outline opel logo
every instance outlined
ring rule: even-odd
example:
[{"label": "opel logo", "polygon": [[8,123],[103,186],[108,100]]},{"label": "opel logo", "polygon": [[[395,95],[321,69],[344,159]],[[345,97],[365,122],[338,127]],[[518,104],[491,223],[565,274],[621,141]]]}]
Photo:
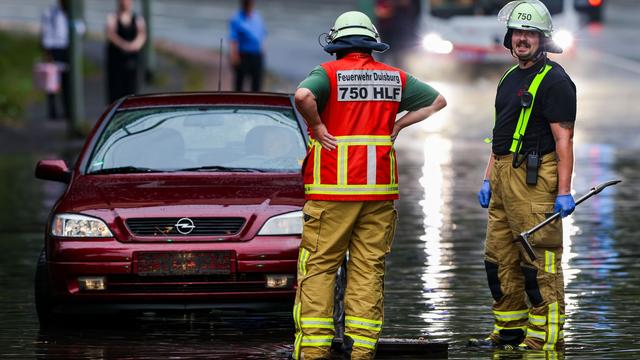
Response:
[{"label": "opel logo", "polygon": [[195,228],[194,222],[191,219],[187,218],[180,218],[175,225],[175,227],[179,233],[183,235],[187,235],[191,233]]}]

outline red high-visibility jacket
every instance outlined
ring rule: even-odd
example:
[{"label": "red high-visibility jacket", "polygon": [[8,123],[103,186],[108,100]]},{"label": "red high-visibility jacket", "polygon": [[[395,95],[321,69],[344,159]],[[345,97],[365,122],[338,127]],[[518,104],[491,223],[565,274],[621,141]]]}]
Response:
[{"label": "red high-visibility jacket", "polygon": [[304,164],[303,171],[306,200],[354,201],[391,200],[398,199],[397,166],[393,145],[390,138],[406,81],[406,74],[401,70],[376,61],[369,54],[351,53],[341,59],[322,64],[330,80],[330,91],[328,101],[320,116],[329,133],[338,139],[338,147],[332,151],[324,150],[310,130],[311,143]]}]

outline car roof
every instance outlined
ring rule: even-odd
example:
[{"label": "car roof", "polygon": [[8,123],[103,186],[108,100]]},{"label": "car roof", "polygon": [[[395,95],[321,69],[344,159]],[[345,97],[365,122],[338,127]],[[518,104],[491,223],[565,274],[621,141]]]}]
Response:
[{"label": "car roof", "polygon": [[279,106],[292,107],[292,103],[291,94],[279,93],[261,93],[227,92],[176,92],[172,93],[164,93],[130,96],[124,99],[117,110],[151,107],[160,107],[202,105],[247,105],[270,106]]}]

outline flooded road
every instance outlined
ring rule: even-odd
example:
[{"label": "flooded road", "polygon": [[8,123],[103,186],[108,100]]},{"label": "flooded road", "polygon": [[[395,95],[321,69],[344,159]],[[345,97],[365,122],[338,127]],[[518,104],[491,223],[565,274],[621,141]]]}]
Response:
[{"label": "flooded road", "polygon": [[[482,255],[487,211],[479,207],[476,197],[489,149],[481,140],[490,132],[495,86],[504,67],[482,67],[470,74],[468,66],[444,66],[416,63],[410,71],[431,83],[447,97],[450,105],[439,115],[401,133],[397,143],[402,197],[398,204],[400,219],[392,253],[387,263],[384,337],[425,337],[450,344],[450,359],[580,359],[640,359],[640,261],[640,177],[639,104],[635,99],[640,89],[640,49],[624,46],[632,30],[637,31],[636,19],[640,16],[640,7],[615,7],[612,2],[604,28],[587,29],[579,38],[584,46],[574,59],[558,58],[578,87],[578,118],[575,142],[576,159],[574,185],[576,199],[598,183],[617,178],[624,181],[581,204],[573,215],[565,220],[565,250],[564,261],[567,309],[565,332],[567,347],[565,354],[479,351],[464,346],[469,337],[485,336],[492,325],[491,297],[486,284]],[[42,246],[42,231],[46,214],[62,187],[35,180],[32,175],[36,160],[56,154],[0,152],[0,358],[83,359],[205,359],[285,359],[294,338],[290,316],[235,316],[227,313],[149,314],[112,319],[95,318],[95,326],[74,326],[40,332],[35,312],[32,291],[35,262]]]}]

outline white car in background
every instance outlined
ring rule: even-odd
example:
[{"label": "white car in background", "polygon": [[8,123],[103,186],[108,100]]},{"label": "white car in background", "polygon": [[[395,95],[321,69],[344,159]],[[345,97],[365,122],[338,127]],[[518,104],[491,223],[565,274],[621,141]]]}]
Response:
[{"label": "white car in background", "polygon": [[[512,61],[512,57],[503,45],[504,37],[507,25],[497,20],[498,11],[511,0],[427,0],[424,7],[420,30],[422,34],[422,45],[425,51],[429,54],[468,63],[502,63]],[[554,41],[563,49],[565,54],[571,55],[575,49],[574,39],[573,35],[579,27],[579,17],[574,6],[574,0],[540,0],[546,5],[552,16],[554,27]]]}]

